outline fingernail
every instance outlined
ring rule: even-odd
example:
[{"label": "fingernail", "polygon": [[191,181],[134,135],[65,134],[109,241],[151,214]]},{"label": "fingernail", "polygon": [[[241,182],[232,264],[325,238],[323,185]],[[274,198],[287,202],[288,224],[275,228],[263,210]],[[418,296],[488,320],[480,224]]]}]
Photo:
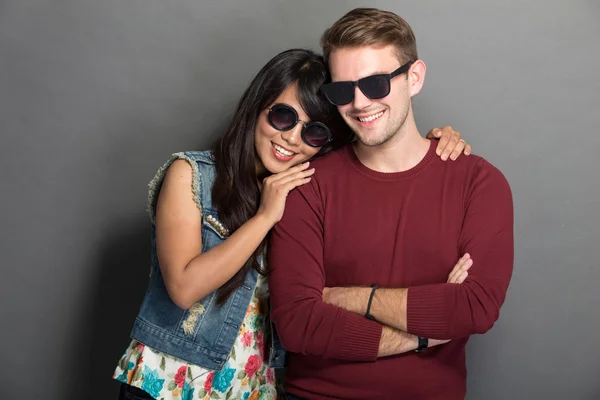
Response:
[{"label": "fingernail", "polygon": [[441,159],[444,161],[446,161],[448,157],[447,158],[447,154],[446,156],[445,154],[441,156]]},{"label": "fingernail", "polygon": [[456,160],[456,156],[455,155],[451,155],[450,157],[453,161]]}]

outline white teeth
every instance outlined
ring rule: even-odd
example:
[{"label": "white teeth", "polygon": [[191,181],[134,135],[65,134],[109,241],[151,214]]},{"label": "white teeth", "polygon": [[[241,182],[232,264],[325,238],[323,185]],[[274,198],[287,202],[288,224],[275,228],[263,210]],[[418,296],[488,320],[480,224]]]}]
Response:
[{"label": "white teeth", "polygon": [[278,145],[274,143],[273,144],[273,145],[276,150],[280,155],[287,156],[291,156],[295,154],[294,152],[289,151]]},{"label": "white teeth", "polygon": [[359,121],[364,122],[369,122],[379,118],[383,115],[384,112],[382,110],[382,112],[372,115],[368,117],[362,118],[358,117]]}]

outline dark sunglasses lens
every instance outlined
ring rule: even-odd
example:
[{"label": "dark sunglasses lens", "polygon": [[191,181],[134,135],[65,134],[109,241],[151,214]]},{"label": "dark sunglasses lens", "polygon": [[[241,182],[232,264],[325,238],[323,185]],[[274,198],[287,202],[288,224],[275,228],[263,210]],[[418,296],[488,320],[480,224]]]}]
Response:
[{"label": "dark sunglasses lens", "polygon": [[390,81],[389,76],[383,75],[376,75],[368,77],[359,80],[359,87],[364,94],[371,99],[379,99],[385,97],[389,94],[390,90]]},{"label": "dark sunglasses lens", "polygon": [[326,96],[331,103],[335,105],[343,105],[348,104],[353,101],[354,95],[354,85],[350,82],[334,82],[323,86],[323,90]]},{"label": "dark sunglasses lens", "polygon": [[292,128],[296,123],[297,117],[295,112],[292,108],[285,106],[276,106],[271,109],[269,114],[269,118],[271,123],[276,129],[281,130],[288,130]]},{"label": "dark sunglasses lens", "polygon": [[330,137],[330,132],[329,128],[325,125],[321,123],[315,122],[317,123],[309,123],[306,127],[302,132],[302,137],[306,144],[313,147],[320,147],[325,145],[329,141]]}]

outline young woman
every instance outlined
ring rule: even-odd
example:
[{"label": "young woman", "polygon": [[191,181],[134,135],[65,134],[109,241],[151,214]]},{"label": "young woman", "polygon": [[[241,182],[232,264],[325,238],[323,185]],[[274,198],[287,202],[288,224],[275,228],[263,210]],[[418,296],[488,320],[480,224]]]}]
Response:
[{"label": "young woman", "polygon": [[[268,297],[264,259],[267,233],[283,216],[286,197],[290,190],[309,181],[313,171],[306,161],[348,143],[351,136],[336,110],[320,95],[320,87],[329,77],[322,57],[310,51],[294,49],[279,54],[264,66],[242,96],[227,131],[211,151],[177,153],[158,172],[150,185],[148,209],[152,223],[152,262],[149,286],[131,333],[132,341],[114,372],[114,378],[122,382],[120,399],[273,399],[277,397],[274,368],[282,366],[285,354],[268,319]],[[440,155],[456,157],[463,151],[468,154],[470,149],[451,128],[430,131],[428,138],[441,137],[439,145]],[[469,266],[462,258],[453,271],[465,271]],[[454,280],[460,282],[462,272]]]}]

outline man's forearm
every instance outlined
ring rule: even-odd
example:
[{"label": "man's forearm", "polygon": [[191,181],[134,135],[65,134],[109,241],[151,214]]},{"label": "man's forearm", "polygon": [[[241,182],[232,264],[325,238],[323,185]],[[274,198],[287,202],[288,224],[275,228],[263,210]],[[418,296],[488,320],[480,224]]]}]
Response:
[{"label": "man's forearm", "polygon": [[[407,289],[378,289],[376,290],[371,303],[370,314],[379,322],[384,325],[403,331],[407,331]],[[333,288],[326,288],[323,293],[323,300],[327,303],[332,304],[358,314],[365,315],[372,288],[368,287],[337,287]]]},{"label": "man's forearm", "polygon": [[418,345],[418,338],[415,336],[399,330],[386,326],[384,326],[382,330],[381,340],[379,346],[378,357],[384,357],[404,353],[417,349]]},{"label": "man's forearm", "polygon": [[[404,353],[418,349],[418,337],[403,331],[386,326],[384,326],[382,330],[382,334],[379,347],[378,357],[384,357]],[[449,340],[442,340],[428,339],[428,348],[440,345],[449,342]]]},{"label": "man's forearm", "polygon": [[[387,303],[392,302],[387,309],[394,310],[397,306],[396,300],[401,304],[403,300],[397,298],[403,296],[402,291],[407,291],[404,289],[377,289],[371,307],[371,313],[383,326],[378,353],[378,357],[384,357],[409,352],[417,349],[418,345],[418,337],[399,329],[393,328],[393,323],[399,323],[393,321],[393,313],[384,313],[372,314],[376,311],[381,307],[385,309]],[[368,301],[372,288],[368,287],[345,287],[343,288],[326,288],[324,291],[323,301],[328,303],[358,314],[364,315],[367,307]],[[447,342],[447,340],[439,340],[429,339],[429,347],[436,346]],[[377,310],[374,307],[377,295],[379,291],[383,292],[380,299],[377,300]],[[390,323],[384,321],[389,319]],[[406,298],[403,303],[406,305]]]}]

